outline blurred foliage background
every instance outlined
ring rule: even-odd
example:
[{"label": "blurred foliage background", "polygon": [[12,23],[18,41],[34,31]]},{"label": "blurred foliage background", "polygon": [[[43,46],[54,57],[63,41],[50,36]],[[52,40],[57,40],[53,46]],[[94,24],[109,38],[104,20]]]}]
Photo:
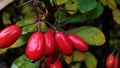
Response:
[{"label": "blurred foliage background", "polygon": [[[89,46],[89,50],[86,52],[80,52],[76,50],[74,50],[73,54],[70,56],[63,56],[62,59],[63,68],[106,68],[105,63],[106,57],[114,50],[120,48],[120,26],[120,0],[37,0],[37,5],[39,10],[39,15],[42,19],[48,21],[52,26],[57,18],[60,25],[61,26],[59,27],[67,33],[73,33],[81,37],[86,41]],[[6,27],[11,24],[16,24],[20,26],[30,24],[34,22],[36,18],[35,12],[33,4],[33,0],[1,0],[0,3],[0,30],[4,29]],[[39,64],[41,60],[32,64],[29,60],[24,54],[25,49],[27,41],[29,37],[33,32],[37,31],[37,24],[33,24],[33,25],[26,26],[22,28],[22,34],[18,40],[12,45],[8,48],[0,49],[0,68],[39,68]],[[42,32],[44,33],[50,26],[44,21],[42,21]]]}]

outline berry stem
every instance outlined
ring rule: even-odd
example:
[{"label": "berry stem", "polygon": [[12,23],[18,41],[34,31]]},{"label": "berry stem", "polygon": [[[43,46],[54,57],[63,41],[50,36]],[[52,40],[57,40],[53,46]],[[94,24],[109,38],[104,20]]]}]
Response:
[{"label": "berry stem", "polygon": [[44,20],[43,21],[49,25],[54,29],[57,30],[57,29],[63,32],[66,32],[64,30],[59,27],[57,27],[57,28],[53,26],[53,25],[48,22]]},{"label": "berry stem", "polygon": [[120,50],[119,50],[116,55],[116,57],[119,57]]},{"label": "berry stem", "polygon": [[34,2],[33,3],[36,14],[36,22],[40,22],[41,20],[38,13],[38,8],[37,7],[36,0],[34,0]]},{"label": "berry stem", "polygon": [[38,23],[38,31],[41,31],[41,18],[39,17],[38,8],[36,2],[36,0],[34,0],[34,2],[33,3],[36,14],[36,23]]},{"label": "berry stem", "polygon": [[111,54],[113,54],[120,48],[116,49],[114,51],[113,50]]}]

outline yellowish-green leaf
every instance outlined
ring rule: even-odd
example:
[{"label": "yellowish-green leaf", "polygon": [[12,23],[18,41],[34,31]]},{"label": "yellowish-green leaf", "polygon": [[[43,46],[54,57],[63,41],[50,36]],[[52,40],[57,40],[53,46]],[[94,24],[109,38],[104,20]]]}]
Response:
[{"label": "yellowish-green leaf", "polygon": [[100,1],[105,7],[107,4],[107,0],[100,0]]},{"label": "yellowish-green leaf", "polygon": [[48,29],[47,24],[46,26],[45,22],[42,21],[41,24],[41,31],[44,32]]},{"label": "yellowish-green leaf", "polygon": [[7,52],[8,48],[0,48],[0,55],[6,52]]},{"label": "yellowish-green leaf", "polygon": [[71,64],[72,63],[72,59],[73,59],[72,55],[70,56],[65,56],[64,54],[64,59],[67,64]]},{"label": "yellowish-green leaf", "polygon": [[28,4],[29,5],[26,5],[22,7],[22,11],[20,11],[24,14],[28,14],[31,15],[33,13],[31,13],[33,9],[32,5]]},{"label": "yellowish-green leaf", "polygon": [[3,19],[3,23],[4,25],[8,25],[11,24],[10,17],[10,13],[6,12],[3,12],[3,16],[2,14]]},{"label": "yellowish-green leaf", "polygon": [[56,5],[60,5],[65,3],[70,0],[56,0],[54,1],[58,4]]},{"label": "yellowish-green leaf", "polygon": [[[29,32],[33,32],[37,31],[38,27],[36,26],[39,24],[32,24],[32,23],[36,20],[35,19],[34,17],[28,17],[30,18],[26,18],[18,22],[17,25],[21,26],[29,24],[31,24],[22,28],[22,34],[28,33]],[[43,22],[41,22],[41,31],[43,32],[47,30],[47,27],[45,23]]]},{"label": "yellowish-green leaf", "polygon": [[102,31],[99,29],[95,27],[91,26],[85,26],[81,27],[75,28],[74,29],[66,31],[67,33],[71,33],[75,34],[80,37],[87,43],[92,46],[99,46],[103,45],[106,41],[105,37]]},{"label": "yellowish-green leaf", "polygon": [[76,50],[74,50],[73,54],[74,52],[73,58],[73,62],[81,62],[85,60],[85,56],[84,53]]},{"label": "yellowish-green leaf", "polygon": [[112,11],[113,15],[113,19],[117,22],[116,23],[120,24],[120,10],[114,10]]},{"label": "yellowish-green leaf", "polygon": [[113,10],[117,9],[117,4],[116,6],[115,0],[107,0],[107,4],[109,8]]},{"label": "yellowish-green leaf", "polygon": [[85,54],[86,58],[85,59],[85,63],[87,67],[88,68],[96,68],[97,66],[97,60],[95,56],[91,53],[90,52],[86,52]]},{"label": "yellowish-green leaf", "polygon": [[10,48],[16,48],[21,46],[25,44],[26,43],[22,37],[20,37],[16,42],[9,47]]},{"label": "yellowish-green leaf", "polygon": [[73,14],[77,11],[78,7],[78,2],[75,0],[70,0],[65,4],[65,8],[69,10],[74,10],[72,11],[68,11],[68,13]]}]

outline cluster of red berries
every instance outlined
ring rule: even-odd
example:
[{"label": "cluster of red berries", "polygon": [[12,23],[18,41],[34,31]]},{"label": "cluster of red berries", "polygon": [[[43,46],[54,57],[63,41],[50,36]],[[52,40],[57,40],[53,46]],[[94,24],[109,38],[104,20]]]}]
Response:
[{"label": "cluster of red berries", "polygon": [[54,68],[50,66],[60,66],[58,67],[54,67],[57,68],[62,68],[61,63],[58,58],[60,52],[61,53],[64,55],[71,55],[73,50],[73,47],[78,50],[80,51],[84,51],[83,52],[88,50],[88,45],[79,37],[73,34],[66,35],[64,32],[52,30],[50,30],[46,31],[43,35],[41,32],[36,32],[31,35],[29,39],[27,44],[25,53],[28,58],[32,61],[36,61],[40,59],[41,57],[46,56],[48,57],[45,57],[47,68],[49,67],[50,68]]},{"label": "cluster of red berries", "polygon": [[[79,37],[73,34],[66,35],[65,33],[61,31],[49,30],[44,33],[44,34],[40,32],[39,31],[32,34],[29,39],[26,47],[25,53],[28,58],[32,61],[36,61],[40,59],[44,56],[45,56],[45,59],[47,63],[46,62],[45,68],[47,65],[47,68],[62,68],[62,65],[58,58],[59,58],[59,53],[63,54],[64,55],[71,55],[73,50],[73,48],[83,52],[88,50],[88,45]],[[0,48],[10,47],[9,46],[11,45],[20,37],[21,33],[22,32],[20,27],[16,25],[11,25],[7,27],[0,32]]]},{"label": "cluster of red berries", "polygon": [[114,52],[113,52],[107,56],[106,63],[106,67],[109,68],[119,68],[119,51],[117,55],[114,55]]}]

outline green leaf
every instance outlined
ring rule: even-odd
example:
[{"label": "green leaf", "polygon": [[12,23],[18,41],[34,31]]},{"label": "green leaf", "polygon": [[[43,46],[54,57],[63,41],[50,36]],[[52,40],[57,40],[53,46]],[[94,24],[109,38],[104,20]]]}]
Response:
[{"label": "green leaf", "polygon": [[66,19],[64,23],[60,25],[63,26],[69,23],[77,23],[84,22],[88,20],[85,14],[79,13],[75,13],[77,14],[72,15]]},{"label": "green leaf", "polygon": [[34,62],[36,63],[31,63],[29,59],[24,55],[21,56],[15,60],[11,66],[11,68],[38,68],[39,62],[40,61]]},{"label": "green leaf", "polygon": [[87,67],[88,68],[96,68],[97,66],[97,60],[95,56],[91,53],[90,52],[86,52],[85,54],[86,58],[85,59],[85,63]]},{"label": "green leaf", "polygon": [[[21,26],[26,25],[27,25],[28,26],[26,26],[22,28],[22,34],[27,34],[25,33],[33,32],[37,31],[38,27],[38,24],[37,23],[35,24],[31,24],[36,20],[35,19],[34,17],[29,17],[31,18],[26,18],[18,22],[17,25]],[[43,22],[41,22],[41,31],[43,32],[47,30],[47,27],[45,23]],[[28,25],[26,24],[30,24],[32,25]]]},{"label": "green leaf", "polygon": [[72,11],[68,11],[68,13],[73,14],[77,11],[78,7],[78,3],[77,0],[70,0],[66,3],[65,4],[65,8],[69,10],[74,10]]},{"label": "green leaf", "polygon": [[[22,7],[22,12],[21,10],[22,14],[29,15],[29,16],[34,13],[33,10],[33,6],[31,4],[27,4],[29,5],[26,5]],[[32,13],[31,14],[31,12],[32,12]]]},{"label": "green leaf", "polygon": [[104,9],[103,5],[100,5],[102,4],[98,2],[96,8],[86,13],[86,17],[88,17],[90,19],[94,19],[98,17],[102,14]]},{"label": "green leaf", "polygon": [[75,14],[68,17],[63,24],[60,25],[63,26],[70,23],[80,23],[85,22],[89,20],[92,20],[98,17],[103,13],[104,8],[98,1],[96,8],[95,8],[92,10],[86,13],[79,13],[79,12]]},{"label": "green leaf", "polygon": [[74,29],[66,31],[66,32],[70,34],[71,33],[75,34],[84,39],[86,42],[87,43],[92,46],[98,46],[103,45],[106,41],[105,37],[102,31],[95,27],[89,26],[84,26],[82,27],[74,28]]},{"label": "green leaf", "polygon": [[60,12],[57,12],[54,14],[55,18],[58,18],[58,22],[60,22],[66,18],[67,14],[67,13],[63,11],[58,11]]},{"label": "green leaf", "polygon": [[78,7],[81,13],[85,13],[89,11],[90,11],[95,8],[97,4],[96,0],[77,0],[78,2]]},{"label": "green leaf", "polygon": [[115,0],[118,5],[120,5],[120,0]]},{"label": "green leaf", "polygon": [[65,3],[70,0],[56,0],[54,1],[58,4],[56,5],[60,5]]}]

